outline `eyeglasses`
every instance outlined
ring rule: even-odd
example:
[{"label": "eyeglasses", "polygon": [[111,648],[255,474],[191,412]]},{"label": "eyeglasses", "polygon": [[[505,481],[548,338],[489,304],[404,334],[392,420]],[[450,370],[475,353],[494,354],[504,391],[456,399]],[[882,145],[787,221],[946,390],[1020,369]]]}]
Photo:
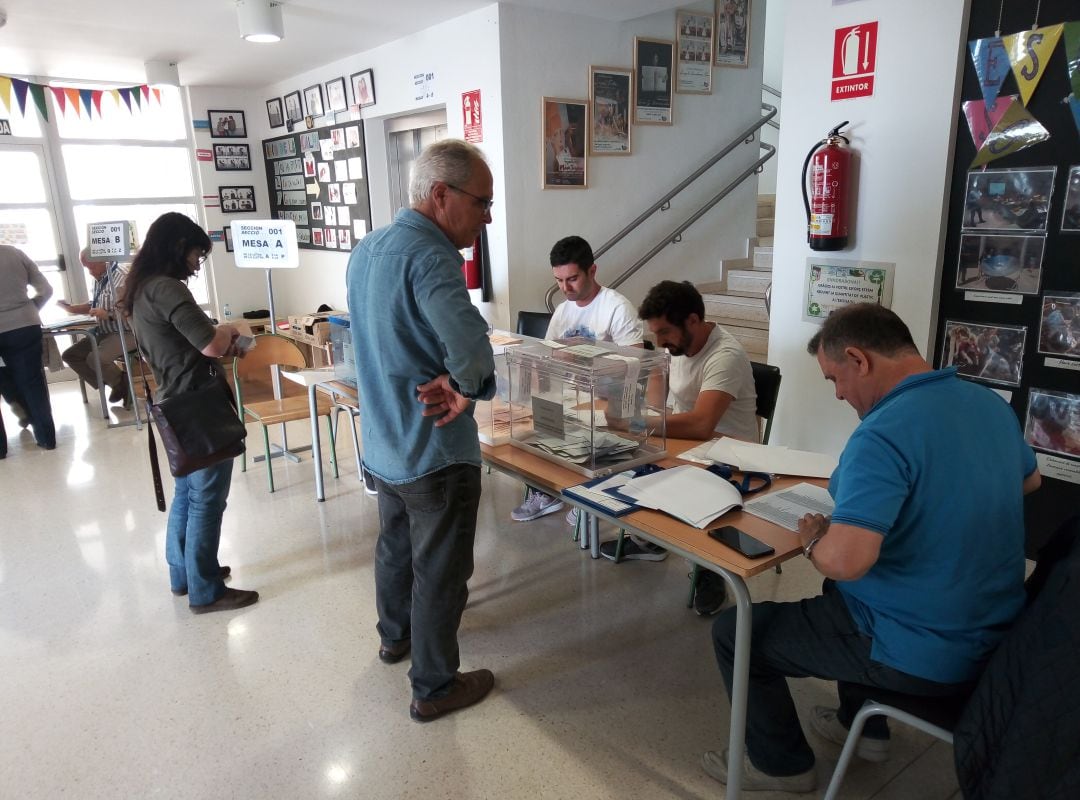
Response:
[{"label": "eyeglasses", "polygon": [[196,262],[196,266],[200,266],[204,264],[208,258],[208,254],[205,253],[197,257]]},{"label": "eyeglasses", "polygon": [[486,198],[478,196],[459,187],[450,184],[446,184],[448,188],[452,189],[470,197],[477,201],[484,212],[486,213],[490,212],[494,202],[493,198]]}]

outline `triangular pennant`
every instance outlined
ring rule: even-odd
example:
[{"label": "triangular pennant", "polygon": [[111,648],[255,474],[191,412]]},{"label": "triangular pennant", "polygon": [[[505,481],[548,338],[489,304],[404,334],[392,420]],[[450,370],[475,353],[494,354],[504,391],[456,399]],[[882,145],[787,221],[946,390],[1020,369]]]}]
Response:
[{"label": "triangular pennant", "polygon": [[12,77],[11,81],[18,106],[21,114],[25,117],[25,112],[26,96],[30,85],[26,82]]},{"label": "triangular pennant", "polygon": [[86,110],[89,118],[92,119],[92,90],[88,89],[80,89],[78,92],[81,99],[82,105]]},{"label": "triangular pennant", "polygon": [[63,116],[66,110],[66,105],[67,97],[65,91],[60,87],[51,87],[52,92],[54,97],[54,101],[59,108],[60,116]]},{"label": "triangular pennant", "polygon": [[78,90],[74,88],[65,88],[64,91],[72,108],[74,108],[77,116],[81,116],[81,111],[80,94]]},{"label": "triangular pennant", "polygon": [[1044,141],[1050,138],[1050,134],[1027,110],[1021,103],[1013,102],[986,139],[970,167],[974,168]]},{"label": "triangular pennant", "polygon": [[10,97],[12,85],[10,77],[5,76],[0,76],[0,100],[9,111],[11,107]]},{"label": "triangular pennant", "polygon": [[145,84],[140,87],[143,97],[144,101],[149,101],[150,94],[150,90],[148,85]]},{"label": "triangular pennant", "polygon": [[1058,24],[1001,37],[1020,91],[1022,102],[1027,105],[1044,72],[1051,55],[1063,33],[1063,24]]},{"label": "triangular pennant", "polygon": [[132,110],[131,103],[131,90],[127,88],[122,88],[117,91],[125,104],[129,112],[133,111]]},{"label": "triangular pennant", "polygon": [[1073,93],[1076,97],[1080,97],[1080,21],[1064,23],[1064,37],[1068,72]]},{"label": "triangular pennant", "polygon": [[31,83],[29,86],[29,91],[42,118],[46,122],[48,122],[48,113],[45,98],[45,86],[39,84]]},{"label": "triangular pennant", "polygon": [[153,95],[156,101],[159,106],[161,105],[161,90],[155,86],[152,90]]},{"label": "triangular pennant", "polygon": [[1008,109],[1017,99],[1016,94],[997,98],[993,108],[988,108],[984,100],[976,100],[964,102],[962,107],[977,151],[980,149],[988,136]]},{"label": "triangular pennant", "polygon": [[99,118],[101,117],[101,102],[104,91],[102,90],[93,90],[91,96],[94,107],[98,114]]},{"label": "triangular pennant", "polygon": [[1003,82],[1009,71],[1009,63],[1007,53],[1000,37],[995,36],[969,42],[969,48],[985,103],[990,107],[993,107]]},{"label": "triangular pennant", "polygon": [[1069,103],[1078,132],[1080,135],[1080,97],[1074,96],[1069,96]]},{"label": "triangular pennant", "polygon": [[119,93],[117,89],[110,89],[109,92],[113,99],[114,103],[118,108],[120,99]]},{"label": "triangular pennant", "polygon": [[134,86],[129,89],[131,98],[135,103],[136,107],[138,107],[141,111],[141,95],[140,90],[138,86]]}]

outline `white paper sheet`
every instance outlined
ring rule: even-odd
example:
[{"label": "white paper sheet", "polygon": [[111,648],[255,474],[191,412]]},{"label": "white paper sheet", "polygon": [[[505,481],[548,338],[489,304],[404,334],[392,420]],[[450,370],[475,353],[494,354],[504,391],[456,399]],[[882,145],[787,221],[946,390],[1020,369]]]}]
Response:
[{"label": "white paper sheet", "polygon": [[798,531],[798,520],[806,514],[815,513],[830,515],[834,508],[833,500],[826,489],[807,483],[801,483],[782,491],[769,493],[744,504],[744,511],[793,531]]},{"label": "white paper sheet", "polygon": [[628,483],[619,491],[636,499],[639,505],[662,511],[693,526],[704,529],[717,517],[742,504],[742,497],[738,490],[727,481],[715,474],[694,466],[684,465],[641,476]]},{"label": "white paper sheet", "polygon": [[756,471],[774,474],[829,478],[838,464],[836,457],[809,451],[793,450],[785,447],[755,444],[725,437],[716,441],[707,452],[707,456],[715,461],[729,464],[745,471]]}]

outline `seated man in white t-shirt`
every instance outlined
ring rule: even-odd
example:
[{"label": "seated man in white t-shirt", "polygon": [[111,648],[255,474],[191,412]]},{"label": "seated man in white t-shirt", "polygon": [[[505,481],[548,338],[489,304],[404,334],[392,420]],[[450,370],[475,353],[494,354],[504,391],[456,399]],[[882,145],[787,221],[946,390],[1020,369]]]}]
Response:
[{"label": "seated man in white t-shirt", "polygon": [[[587,241],[578,236],[570,236],[558,241],[551,250],[550,263],[557,283],[567,299],[556,308],[549,323],[546,338],[556,340],[579,337],[629,346],[642,344],[643,326],[632,304],[618,292],[600,285],[595,278],[597,269],[592,250]],[[564,505],[560,499],[534,489],[528,489],[523,503],[512,511],[512,519],[516,521],[529,521],[560,510]]]},{"label": "seated man in white t-shirt", "polygon": [[[755,385],[750,361],[742,345],[719,325],[705,320],[704,300],[690,282],[663,281],[651,288],[639,309],[639,314],[655,337],[657,346],[666,348],[671,357],[667,396],[666,436],[673,438],[707,440],[719,435],[755,442],[759,440]],[[699,614],[710,615],[718,611],[724,595],[722,579],[707,570],[699,570],[695,606]],[[651,543],[629,539],[624,542],[622,558],[632,560],[664,560],[668,551]],[[601,554],[614,561],[617,542],[612,541],[601,544]]]}]

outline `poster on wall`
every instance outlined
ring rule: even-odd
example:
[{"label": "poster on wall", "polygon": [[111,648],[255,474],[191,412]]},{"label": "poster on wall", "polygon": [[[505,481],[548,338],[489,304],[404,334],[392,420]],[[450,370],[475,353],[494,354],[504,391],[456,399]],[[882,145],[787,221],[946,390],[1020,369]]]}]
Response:
[{"label": "poster on wall", "polygon": [[1063,214],[1060,231],[1072,233],[1080,232],[1080,166],[1071,166],[1067,183]]},{"label": "poster on wall", "polygon": [[634,124],[655,124],[670,125],[673,121],[671,75],[674,53],[674,43],[670,41],[640,37],[635,37],[634,47],[635,95]]},{"label": "poster on wall", "polygon": [[945,330],[945,337],[940,367],[955,367],[960,375],[982,381],[1013,386],[1020,386],[1027,329],[1021,326],[990,325],[972,322],[947,320]]},{"label": "poster on wall", "polygon": [[1080,293],[1047,292],[1042,299],[1038,352],[1049,355],[1080,359]]},{"label": "poster on wall", "polygon": [[687,93],[712,94],[712,63],[714,18],[712,14],[690,11],[678,11],[676,18],[676,34],[678,61],[676,92]]},{"label": "poster on wall", "polygon": [[894,265],[891,263],[837,259],[822,255],[815,255],[807,259],[803,298],[803,321],[822,323],[834,311],[847,305],[866,302],[876,303],[887,308],[891,307]]},{"label": "poster on wall", "polygon": [[631,154],[630,121],[633,92],[633,75],[632,70],[598,66],[592,66],[590,70],[590,98],[592,106],[592,122],[590,134],[590,154],[595,155],[627,155]]},{"label": "poster on wall", "polygon": [[1080,458],[1080,394],[1075,394],[1036,388],[1032,388],[1030,393],[1025,428],[1025,439],[1034,448],[1070,458]]},{"label": "poster on wall", "polygon": [[588,102],[583,100],[572,100],[544,97],[542,101],[542,188],[587,188],[587,170],[586,137],[588,129]]},{"label": "poster on wall", "polygon": [[1045,236],[966,233],[961,236],[960,252],[957,272],[956,289],[1026,294],[1037,294],[1041,283],[1043,258],[1046,240]]},{"label": "poster on wall", "polygon": [[715,0],[714,12],[716,33],[715,52],[715,66],[743,68],[748,67],[748,46],[752,7],[751,0]]}]

